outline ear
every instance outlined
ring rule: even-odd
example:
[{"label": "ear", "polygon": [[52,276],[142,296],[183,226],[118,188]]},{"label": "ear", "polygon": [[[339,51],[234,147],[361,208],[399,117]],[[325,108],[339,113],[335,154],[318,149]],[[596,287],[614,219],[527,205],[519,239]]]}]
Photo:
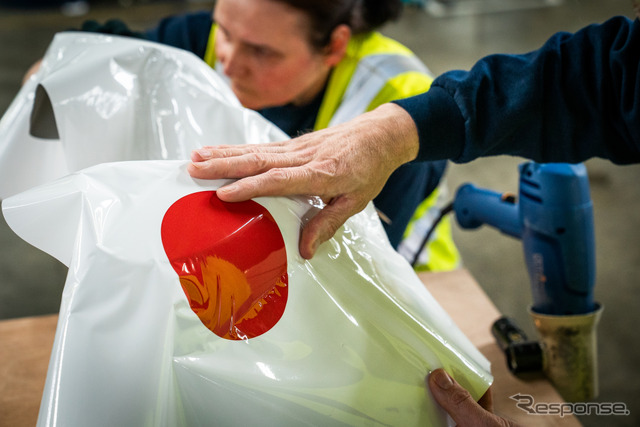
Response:
[{"label": "ear", "polygon": [[332,31],[330,41],[327,47],[326,57],[325,60],[326,64],[332,67],[336,65],[344,58],[351,35],[351,28],[344,24],[340,24]]}]

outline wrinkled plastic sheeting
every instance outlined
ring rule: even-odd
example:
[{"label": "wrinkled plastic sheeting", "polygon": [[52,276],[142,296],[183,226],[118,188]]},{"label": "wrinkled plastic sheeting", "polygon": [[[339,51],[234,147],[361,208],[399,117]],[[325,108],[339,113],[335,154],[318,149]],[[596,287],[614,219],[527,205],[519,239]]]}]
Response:
[{"label": "wrinkled plastic sheeting", "polygon": [[[478,398],[491,382],[488,363],[431,296],[406,261],[391,248],[373,208],[352,218],[309,262],[298,256],[299,227],[317,209],[305,200],[285,198],[258,198],[243,207],[218,202],[214,192],[223,182],[190,179],[183,161],[147,161],[99,165],[4,200],[3,210],[8,223],[21,237],[70,266],[39,419],[39,426],[68,425],[386,425],[409,426],[444,425],[447,421],[427,393],[424,381],[427,372],[443,366]],[[201,280],[205,291],[191,292],[183,279],[198,269],[217,268],[213,281]],[[200,315],[207,300],[220,312],[224,326],[208,324]],[[268,275],[273,285],[261,288],[252,298],[263,307],[242,309],[249,293]],[[278,314],[267,311],[273,291],[285,296]],[[236,279],[246,284],[247,292],[223,289]],[[251,334],[242,317],[260,325]],[[224,336],[225,331],[241,332],[234,337]]]},{"label": "wrinkled plastic sheeting", "polygon": [[[221,203],[214,194],[223,181],[194,180],[187,174],[185,160],[158,160],[103,163],[107,161],[183,157],[193,148],[204,144],[260,142],[285,138],[278,129],[255,114],[240,107],[212,70],[190,54],[155,44],[105,36],[66,34],[56,37],[38,74],[28,83],[32,91],[45,90],[44,115],[33,113],[33,99],[24,88],[1,122],[0,183],[9,175],[17,185],[3,187],[4,194],[41,184],[3,201],[3,212],[10,227],[24,239],[69,266],[39,418],[38,426],[70,425],[177,426],[210,425],[445,425],[448,420],[427,393],[423,379],[430,370],[443,366],[478,399],[492,382],[488,363],[429,294],[407,262],[392,249],[372,205],[348,221],[311,261],[302,260],[297,249],[300,228],[322,203],[313,199],[263,198],[238,204]],[[120,93],[123,103],[106,114],[103,101],[117,98]],[[45,123],[34,130],[25,114]],[[113,94],[88,102],[88,93]],[[43,139],[53,129],[59,138]],[[30,129],[40,137],[24,136]]]},{"label": "wrinkled plastic sheeting", "polygon": [[219,75],[196,56],[189,52],[154,43],[126,38],[86,33],[67,32],[56,35],[45,55],[40,70],[25,83],[0,121],[0,199],[87,167],[106,162],[132,160],[189,159],[190,151],[203,145],[230,144],[245,142],[257,143],[288,138],[281,130],[267,122],[255,112],[242,108],[232,92]]}]

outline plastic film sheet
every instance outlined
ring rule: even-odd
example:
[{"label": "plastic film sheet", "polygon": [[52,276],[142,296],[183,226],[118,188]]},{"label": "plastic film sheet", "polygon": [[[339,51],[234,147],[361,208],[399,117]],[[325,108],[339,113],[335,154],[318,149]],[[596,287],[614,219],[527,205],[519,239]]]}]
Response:
[{"label": "plastic film sheet", "polygon": [[200,146],[230,141],[257,143],[288,138],[280,129],[266,121],[256,112],[243,108],[219,75],[196,56],[186,51],[144,41],[86,33],[67,32],[56,35],[44,57],[40,69],[24,85],[0,121],[0,200],[36,185],[100,163],[130,160],[188,159],[191,151]]},{"label": "plastic film sheet", "polygon": [[[429,395],[423,380],[429,371],[443,366],[478,399],[490,385],[489,363],[466,338],[421,283],[409,264],[392,249],[372,205],[349,220],[308,262],[298,255],[299,228],[322,206],[316,199],[268,197],[236,204],[222,203],[214,192],[226,181],[193,179],[186,173],[186,160],[154,160],[185,157],[191,149],[203,144],[259,142],[285,138],[273,125],[241,107],[210,68],[190,54],[154,44],[112,37],[67,34],[56,37],[47,54],[43,68],[29,83],[31,91],[23,89],[0,124],[0,171],[18,151],[37,167],[25,178],[16,170],[17,185],[2,190],[11,193],[31,187],[2,201],[7,224],[21,237],[69,266],[38,423],[42,426],[64,426],[331,425],[447,425],[448,420]],[[47,93],[58,138],[50,139],[28,135],[34,97],[39,87]],[[128,114],[101,114],[105,105],[81,101],[88,91],[118,92],[117,79],[136,83],[125,97]],[[77,68],[103,70],[104,64],[127,64],[126,79],[115,65],[102,74],[78,74]],[[58,155],[53,159],[32,158],[44,145]],[[154,110],[158,97],[175,108]],[[153,74],[148,63],[166,62]],[[104,158],[92,151],[104,147]],[[165,67],[180,71],[164,74]]]}]

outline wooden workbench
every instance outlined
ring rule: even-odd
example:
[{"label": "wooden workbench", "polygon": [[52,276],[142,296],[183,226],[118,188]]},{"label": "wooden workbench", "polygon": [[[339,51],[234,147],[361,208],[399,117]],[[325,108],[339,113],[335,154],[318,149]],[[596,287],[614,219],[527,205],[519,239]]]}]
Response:
[{"label": "wooden workbench", "polygon": [[543,378],[531,379],[524,381],[511,374],[507,367],[505,356],[496,343],[491,331],[492,323],[502,315],[481,288],[466,270],[458,270],[453,272],[441,273],[421,273],[420,278],[432,295],[449,314],[459,327],[491,363],[494,380],[492,387],[494,413],[525,426],[580,426],[578,419],[573,416],[531,415],[516,406],[517,402],[509,397],[517,394],[530,395],[535,399],[535,403],[564,403],[563,399],[548,381]]},{"label": "wooden workbench", "polygon": [[[446,273],[424,273],[419,276],[434,297],[450,315],[472,342],[492,363],[492,369],[495,379],[492,387],[495,413],[525,425],[546,426],[579,426],[577,419],[571,416],[552,416],[530,415],[517,407],[516,402],[509,397],[518,394],[529,394],[535,398],[536,403],[562,403],[562,399],[549,383],[542,379],[523,381],[516,378],[507,370],[504,355],[495,343],[489,327],[501,315],[486,295],[465,269]],[[57,315],[0,321],[0,427],[12,427],[35,426],[57,322]]]}]

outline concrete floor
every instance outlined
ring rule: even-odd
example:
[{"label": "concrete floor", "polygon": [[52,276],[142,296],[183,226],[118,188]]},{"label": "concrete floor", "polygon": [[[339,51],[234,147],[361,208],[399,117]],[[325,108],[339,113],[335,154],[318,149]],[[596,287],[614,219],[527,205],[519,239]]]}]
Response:
[{"label": "concrete floor", "polygon": [[[596,299],[606,307],[599,328],[600,394],[598,402],[624,402],[632,413],[626,417],[580,417],[586,426],[640,426],[640,346],[635,342],[640,336],[635,328],[640,324],[639,293],[636,282],[640,280],[640,247],[638,233],[640,226],[640,166],[617,167],[599,159],[587,162],[595,211],[597,254]],[[525,10],[495,11],[491,13],[438,17],[414,7],[407,8],[402,20],[385,28],[384,32],[403,42],[417,53],[435,74],[456,68],[467,69],[483,55],[499,52],[518,53],[536,49],[555,31],[574,31],[589,23],[600,22],[614,15],[632,16],[630,0],[563,0],[540,6]],[[89,13],[78,17],[63,16],[58,10],[18,11],[0,8],[0,113],[6,109],[17,92],[22,74],[34,60],[42,56],[54,32],[76,27],[86,19],[104,20],[113,17],[123,18],[135,28],[146,28],[165,15],[190,9],[211,8],[210,1],[189,2],[111,1],[92,1]],[[527,313],[531,298],[520,242],[485,227],[476,231],[454,230],[454,236],[462,253],[464,263],[502,312],[515,318],[523,329],[535,338],[535,332]],[[0,319],[51,313],[57,312],[67,269],[51,257],[31,247],[13,234],[0,217]],[[448,173],[448,181],[452,192],[464,181],[501,191],[517,191],[517,166],[523,159],[497,156],[463,165],[452,165]],[[503,0],[501,4],[525,4],[525,0]],[[469,4],[479,4],[480,0],[464,0]]]}]

